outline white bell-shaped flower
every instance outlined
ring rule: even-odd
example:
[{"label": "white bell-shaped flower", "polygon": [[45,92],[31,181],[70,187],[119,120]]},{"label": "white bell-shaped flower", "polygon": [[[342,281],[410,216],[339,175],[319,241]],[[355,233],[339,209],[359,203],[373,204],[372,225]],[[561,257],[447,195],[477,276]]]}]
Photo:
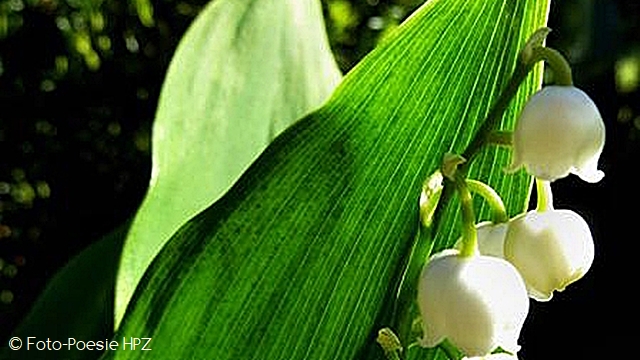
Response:
[{"label": "white bell-shaped flower", "polygon": [[517,355],[514,355],[506,353],[498,353],[496,354],[491,354],[486,356],[476,357],[465,357],[461,360],[518,360],[518,359]]},{"label": "white bell-shaped flower", "polygon": [[489,221],[485,221],[476,225],[478,244],[478,249],[480,254],[490,256],[498,257],[504,259],[504,242],[508,228],[508,223],[494,223]]},{"label": "white bell-shaped flower", "polygon": [[539,301],[546,301],[550,300],[554,291],[563,291],[566,286],[583,277],[590,267],[594,259],[594,242],[588,225],[581,216],[570,210],[559,210],[551,209],[547,211],[532,211],[518,216],[509,221],[508,228],[504,242],[504,258],[516,267],[524,279],[530,296]]},{"label": "white bell-shaped flower", "polygon": [[486,356],[499,347],[515,354],[519,348],[517,341],[529,308],[529,303],[524,282],[514,267],[506,261],[499,258],[477,255],[462,258],[457,250],[449,249],[434,255],[423,269],[418,286],[418,303],[422,319],[424,334],[420,342],[423,347],[435,347],[446,338],[467,356]]},{"label": "white bell-shaped flower", "polygon": [[516,124],[513,136],[513,148],[512,163],[508,170],[514,171],[524,166],[527,172],[540,179],[551,181],[565,177],[570,173],[575,174],[585,181],[594,183],[603,179],[604,173],[596,168],[605,142],[605,126],[597,107],[587,94],[572,86],[547,86],[532,96],[524,107]]}]

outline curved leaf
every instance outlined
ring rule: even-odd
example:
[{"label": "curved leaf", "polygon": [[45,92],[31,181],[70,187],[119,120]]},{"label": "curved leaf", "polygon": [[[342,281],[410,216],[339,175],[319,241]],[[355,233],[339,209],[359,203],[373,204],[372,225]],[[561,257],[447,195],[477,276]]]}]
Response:
[{"label": "curved leaf", "polygon": [[[65,341],[70,338],[82,341],[111,338],[113,334],[113,302],[118,261],[129,224],[128,221],[86,248],[72,259],[53,276],[28,313],[11,335],[20,337],[25,344],[28,337],[34,337],[39,340]],[[61,351],[49,351],[45,357],[50,360],[57,359],[71,360],[78,359],[96,359],[101,355],[101,351],[79,351],[66,349]],[[0,351],[0,359],[43,359],[43,351],[29,350],[24,346],[16,352],[4,346]]]},{"label": "curved leaf", "polygon": [[[142,280],[117,336],[153,337],[153,353],[167,358],[256,359],[347,359],[383,356],[372,341],[378,329],[388,323],[387,303],[393,296],[417,229],[419,196],[423,180],[438,167],[444,152],[463,150],[509,77],[521,45],[534,30],[546,23],[547,1],[523,0],[484,1],[437,0],[427,3],[347,75],[328,103],[280,135],[222,198],[183,226],[161,251]],[[471,174],[492,184],[503,194],[511,213],[523,209],[531,183],[525,174],[504,175],[508,151],[494,148],[482,152],[474,161]],[[503,119],[503,126],[510,128],[526,97],[540,86],[540,70],[529,76]],[[449,245],[457,239],[455,205],[446,210],[434,243],[437,248]],[[105,359],[136,359],[145,356],[144,352],[119,351],[107,353]],[[425,356],[438,356],[433,350]]]},{"label": "curved leaf", "polygon": [[115,319],[118,323],[141,276],[161,247],[182,224],[219,198],[276,135],[293,122],[325,101],[340,80],[340,74],[328,46],[320,7],[316,0],[292,1],[216,0],[204,9],[183,38],[170,65],[160,98],[153,131],[153,166],[149,190],[136,216],[124,247],[117,283]]}]

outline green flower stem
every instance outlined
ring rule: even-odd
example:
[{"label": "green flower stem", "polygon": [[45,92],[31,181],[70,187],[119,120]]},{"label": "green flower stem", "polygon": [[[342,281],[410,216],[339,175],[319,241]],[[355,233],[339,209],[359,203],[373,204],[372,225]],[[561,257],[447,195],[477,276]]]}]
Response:
[{"label": "green flower stem", "polygon": [[[460,203],[463,223],[462,228],[462,248],[460,252],[460,256],[466,257],[474,255],[477,251],[477,232],[475,226],[476,220],[473,205],[472,197],[468,187],[465,174],[458,169],[468,161],[462,156],[451,153],[446,153],[443,157],[441,168],[442,175],[454,184],[460,199]],[[486,191],[486,189],[480,189],[480,191]],[[482,187],[476,184],[478,188]]]},{"label": "green flower stem", "polygon": [[536,64],[541,61],[545,61],[553,71],[557,85],[569,86],[573,85],[571,68],[565,58],[556,50],[542,46],[543,43],[550,30],[549,28],[541,28],[532,35],[521,51],[514,71],[505,88],[487,115],[484,121],[461,156],[469,161],[460,170],[464,171],[469,164],[471,159],[479,150],[484,145],[491,142],[492,138],[492,130],[497,128],[498,123],[501,119],[511,100],[516,94],[519,87]]},{"label": "green flower stem", "polygon": [[415,317],[418,316],[418,310],[416,302],[417,292],[416,284],[418,284],[420,275],[426,260],[432,249],[432,243],[428,240],[432,238],[431,228],[424,225],[420,226],[410,253],[408,265],[403,276],[394,304],[392,316],[392,328],[395,329],[398,336],[404,342],[409,341],[415,338],[413,330]]},{"label": "green flower stem", "polygon": [[484,144],[489,143],[492,130],[496,128],[511,100],[516,94],[519,87],[535,64],[525,64],[519,61],[514,71],[505,88],[487,115],[484,121],[462,155],[466,159],[470,161]]},{"label": "green flower stem", "polygon": [[546,47],[534,47],[531,61],[535,63],[539,61],[545,61],[553,71],[554,78],[554,82],[556,85],[567,86],[571,86],[573,85],[571,68],[566,60],[557,50]]},{"label": "green flower stem", "polygon": [[420,225],[416,234],[413,245],[408,257],[408,264],[402,277],[393,306],[392,313],[392,328],[396,330],[399,338],[405,340],[413,338],[412,333],[412,329],[414,321],[415,299],[417,295],[415,283],[417,284],[424,264],[431,250],[431,246],[422,246],[425,244],[429,245],[431,236],[431,226],[433,221],[433,217],[441,196],[443,187],[443,175],[440,171],[436,171],[424,182],[420,202]]},{"label": "green flower stem", "polygon": [[538,212],[543,212],[553,210],[553,197],[550,182],[536,178],[535,180],[536,184],[537,201],[536,210]]},{"label": "green flower stem", "polygon": [[443,351],[448,358],[452,360],[457,360],[462,358],[463,356],[461,353],[449,340],[445,339],[439,346],[438,344],[438,348]]},{"label": "green flower stem", "polygon": [[542,28],[534,32],[520,52],[516,66],[512,75],[508,81],[506,86],[493,106],[490,110],[476,134],[462,155],[465,158],[470,160],[487,141],[493,129],[497,127],[499,121],[506,110],[511,100],[516,94],[519,87],[536,63],[533,60],[533,49],[542,46],[543,42],[550,31],[548,28]]},{"label": "green flower stem", "polygon": [[494,223],[504,223],[509,220],[504,203],[498,193],[492,188],[488,185],[480,181],[470,179],[466,179],[466,184],[468,188],[471,192],[475,193],[483,197],[488,203],[492,210],[492,219]]},{"label": "green flower stem", "polygon": [[465,257],[473,256],[477,251],[477,233],[475,225],[476,221],[473,205],[472,197],[466,182],[462,174],[459,173],[455,175],[454,183],[460,199],[463,223],[462,226],[462,247],[460,252],[460,256]]},{"label": "green flower stem", "polygon": [[509,131],[493,131],[488,135],[487,140],[488,144],[496,145],[501,146],[512,146],[513,140],[513,132]]}]

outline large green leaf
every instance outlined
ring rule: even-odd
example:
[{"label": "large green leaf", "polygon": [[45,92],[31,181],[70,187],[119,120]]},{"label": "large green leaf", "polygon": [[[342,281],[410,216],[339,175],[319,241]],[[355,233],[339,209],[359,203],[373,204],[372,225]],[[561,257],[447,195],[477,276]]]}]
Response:
[{"label": "large green leaf", "polygon": [[337,85],[341,76],[328,47],[320,5],[315,0],[282,1],[248,0],[216,0],[204,9],[183,38],[170,65],[162,90],[153,130],[153,166],[149,190],[136,216],[124,247],[117,284],[116,307],[116,323],[121,319],[130,297],[146,268],[162,246],[183,223],[220,197],[275,136],[294,121],[321,105]]},{"label": "large green leaf", "polygon": [[[533,31],[546,23],[548,1],[531,0],[469,1],[455,0],[435,0],[426,4],[347,75],[327,104],[294,125],[275,140],[221,199],[184,225],[165,246],[144,275],[116,337],[152,337],[152,354],[162,358],[227,359],[350,359],[383,356],[372,341],[379,328],[390,323],[388,310],[418,227],[418,200],[423,180],[438,167],[445,151],[462,152],[513,70],[519,48]],[[510,154],[504,149],[491,148],[478,154],[469,174],[492,184],[504,197],[512,214],[523,209],[531,181],[525,174],[505,175],[502,170]],[[459,235],[454,201],[444,210],[433,245],[439,248],[451,245]],[[503,119],[502,127],[510,128],[526,97],[540,86],[540,70],[528,77]],[[135,359],[150,355],[142,351],[117,351],[106,353],[105,359]],[[438,357],[437,352],[426,352],[421,358]]]}]

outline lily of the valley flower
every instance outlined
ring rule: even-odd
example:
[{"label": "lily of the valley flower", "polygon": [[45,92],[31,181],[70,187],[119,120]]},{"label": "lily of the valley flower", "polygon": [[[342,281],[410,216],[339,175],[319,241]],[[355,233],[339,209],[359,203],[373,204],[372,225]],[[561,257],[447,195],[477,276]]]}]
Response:
[{"label": "lily of the valley flower", "polygon": [[552,209],[547,211],[531,211],[516,217],[509,221],[508,228],[504,241],[504,258],[516,267],[524,279],[530,296],[538,301],[546,301],[550,300],[554,291],[562,291],[570,284],[583,277],[590,267],[594,258],[594,244],[590,230],[584,219],[576,213],[570,210],[558,210]]},{"label": "lily of the valley flower", "polygon": [[478,246],[480,254],[505,259],[515,266],[525,281],[529,296],[539,301],[549,301],[555,291],[562,291],[570,284],[583,277],[590,267],[594,259],[594,242],[588,225],[580,215],[570,210],[556,210],[553,206],[553,196],[551,187],[549,182],[536,179],[538,198],[536,210],[521,214],[504,223],[484,222],[476,225]]},{"label": "lily of the valley flower", "polygon": [[433,256],[422,271],[418,287],[418,303],[422,319],[424,334],[420,342],[423,347],[433,347],[447,339],[467,356],[486,356],[499,347],[515,354],[519,348],[517,341],[529,308],[529,304],[525,284],[515,268],[506,261],[493,257],[477,255],[462,257],[457,250],[448,249]]},{"label": "lily of the valley flower", "polygon": [[565,177],[570,173],[575,174],[585,181],[594,183],[600,181],[604,175],[597,167],[599,157],[603,149],[605,138],[605,127],[598,109],[591,99],[582,91],[572,86],[548,86],[533,95],[524,107],[516,124],[513,136],[513,154],[512,163],[508,170],[514,171],[524,166],[528,173],[543,180],[553,181]]},{"label": "lily of the valley flower", "polygon": [[461,360],[518,360],[518,359],[517,355],[513,355],[505,353],[498,353],[496,354],[491,354],[486,356],[478,357],[465,357]]},{"label": "lily of the valley flower", "polygon": [[476,226],[478,239],[478,247],[480,254],[490,256],[498,257],[504,259],[504,242],[508,229],[508,223],[501,223],[497,224],[487,221],[481,223]]}]

